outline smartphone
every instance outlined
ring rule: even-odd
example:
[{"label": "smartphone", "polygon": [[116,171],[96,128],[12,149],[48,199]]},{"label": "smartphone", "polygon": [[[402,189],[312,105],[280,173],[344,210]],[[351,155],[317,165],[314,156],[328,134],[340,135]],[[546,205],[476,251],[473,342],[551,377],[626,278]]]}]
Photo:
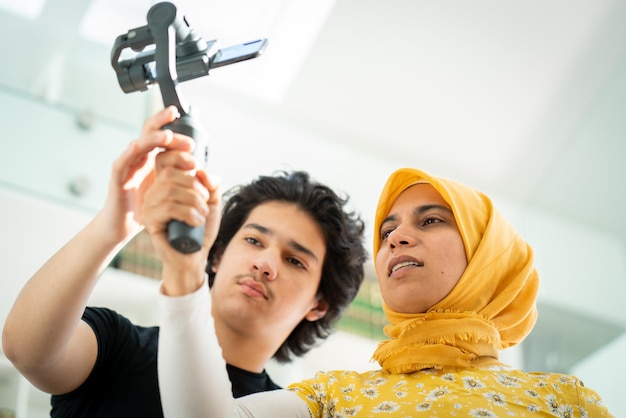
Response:
[{"label": "smartphone", "polygon": [[[259,39],[220,49],[214,52],[217,45],[217,40],[208,41],[205,49],[196,52],[193,47],[188,55],[176,57],[177,82],[182,82],[207,75],[210,69],[224,66],[238,62],[255,58],[262,54],[269,42],[266,38]],[[149,86],[158,82],[156,63],[156,45],[150,45],[137,44],[142,48],[140,52],[127,59],[120,60],[121,52],[136,51],[136,46],[129,42],[127,35],[120,35],[116,40],[112,53],[112,65],[116,72],[119,83],[125,93],[137,91],[145,91]]]},{"label": "smartphone", "polygon": [[262,54],[266,47],[268,42],[268,40],[264,38],[219,49],[214,56],[210,58],[209,68],[216,68],[257,57]]}]

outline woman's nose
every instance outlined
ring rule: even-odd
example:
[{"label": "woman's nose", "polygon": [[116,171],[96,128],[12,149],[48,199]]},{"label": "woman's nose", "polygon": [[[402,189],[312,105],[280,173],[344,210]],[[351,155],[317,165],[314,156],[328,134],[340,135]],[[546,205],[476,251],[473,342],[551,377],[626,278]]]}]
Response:
[{"label": "woman's nose", "polygon": [[391,232],[388,237],[388,242],[391,248],[394,248],[402,246],[411,246],[415,245],[416,241],[413,235],[409,233],[403,229],[398,227]]},{"label": "woman's nose", "polygon": [[265,250],[254,259],[252,265],[252,269],[260,273],[268,280],[274,280],[277,276],[277,267],[276,257],[271,250]]}]

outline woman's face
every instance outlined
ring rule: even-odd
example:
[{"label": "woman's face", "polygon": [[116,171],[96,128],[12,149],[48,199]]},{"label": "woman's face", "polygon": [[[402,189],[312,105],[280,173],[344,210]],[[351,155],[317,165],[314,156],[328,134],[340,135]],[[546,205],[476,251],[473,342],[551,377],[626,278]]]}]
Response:
[{"label": "woman's face", "polygon": [[438,192],[430,184],[416,184],[403,191],[394,202],[388,214],[380,226],[381,247],[376,255],[376,270],[383,300],[393,311],[403,313],[423,313],[445,297],[455,286],[465,270],[467,263],[463,242],[451,209]]}]

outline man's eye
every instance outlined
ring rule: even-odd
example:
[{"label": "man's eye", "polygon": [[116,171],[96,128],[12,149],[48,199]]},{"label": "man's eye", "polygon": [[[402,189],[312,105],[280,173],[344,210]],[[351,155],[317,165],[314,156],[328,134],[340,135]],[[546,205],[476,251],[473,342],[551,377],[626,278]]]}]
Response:
[{"label": "man's eye", "polygon": [[424,226],[425,225],[428,225],[437,223],[442,222],[439,218],[431,217],[427,218],[423,221]]},{"label": "man's eye", "polygon": [[288,258],[289,262],[295,266],[301,268],[305,268],[304,264],[299,260],[295,258]]},{"label": "man's eye", "polygon": [[258,240],[252,237],[246,237],[245,240],[247,242],[254,245],[258,245],[261,243]]},{"label": "man's eye", "polygon": [[383,240],[387,239],[390,234],[393,230],[394,229],[386,229],[381,231],[381,239]]}]

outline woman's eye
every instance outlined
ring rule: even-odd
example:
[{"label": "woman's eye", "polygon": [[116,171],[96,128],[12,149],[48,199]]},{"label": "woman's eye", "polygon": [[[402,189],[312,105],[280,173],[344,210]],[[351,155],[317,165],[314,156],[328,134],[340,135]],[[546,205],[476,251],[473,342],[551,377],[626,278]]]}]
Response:
[{"label": "woman's eye", "polygon": [[424,225],[428,225],[437,223],[442,222],[440,219],[432,217],[428,218],[426,218],[423,223]]},{"label": "woman's eye", "polygon": [[393,230],[394,229],[386,229],[381,231],[381,239],[383,240],[387,239],[390,234]]}]

